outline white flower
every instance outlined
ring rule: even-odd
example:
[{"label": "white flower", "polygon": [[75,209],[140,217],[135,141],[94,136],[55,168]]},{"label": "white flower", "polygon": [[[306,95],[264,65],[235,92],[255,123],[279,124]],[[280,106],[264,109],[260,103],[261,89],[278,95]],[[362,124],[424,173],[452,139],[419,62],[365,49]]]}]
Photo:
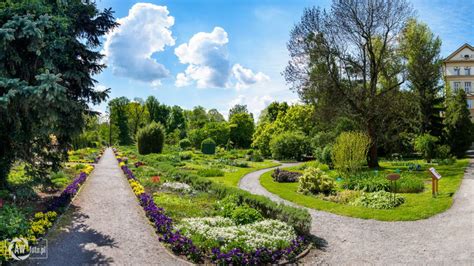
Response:
[{"label": "white flower", "polygon": [[286,223],[276,220],[265,220],[251,224],[245,225],[236,225],[230,218],[216,217],[208,217],[204,218],[192,218],[184,219],[177,225],[177,229],[181,230],[188,238],[194,235],[199,235],[208,240],[218,240],[222,243],[221,250],[225,251],[237,246],[246,251],[253,251],[259,248],[265,247],[275,249],[285,247],[289,245],[291,241],[295,239],[296,235],[293,228]]}]

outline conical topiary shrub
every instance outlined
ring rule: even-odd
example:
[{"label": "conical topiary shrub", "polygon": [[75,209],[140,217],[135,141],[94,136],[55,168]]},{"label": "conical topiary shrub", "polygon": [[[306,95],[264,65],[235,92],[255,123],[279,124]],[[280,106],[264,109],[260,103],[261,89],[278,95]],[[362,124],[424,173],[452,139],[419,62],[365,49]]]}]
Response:
[{"label": "conical topiary shrub", "polygon": [[162,125],[153,121],[152,123],[140,129],[137,134],[137,144],[138,152],[143,155],[153,153],[160,153],[162,152],[165,136],[164,129]]}]

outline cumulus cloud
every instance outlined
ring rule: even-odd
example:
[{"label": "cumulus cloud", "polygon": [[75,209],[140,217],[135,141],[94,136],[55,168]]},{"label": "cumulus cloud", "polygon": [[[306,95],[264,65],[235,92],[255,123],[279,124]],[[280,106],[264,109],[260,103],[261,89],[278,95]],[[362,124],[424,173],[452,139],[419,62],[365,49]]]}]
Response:
[{"label": "cumulus cloud", "polygon": [[269,77],[263,73],[261,72],[255,73],[250,69],[244,67],[239,64],[235,64],[232,68],[232,71],[233,75],[237,81],[236,85],[235,85],[237,89],[246,88],[256,83],[261,82],[268,81]]},{"label": "cumulus cloud", "polygon": [[274,100],[276,99],[269,95],[247,95],[241,94],[229,102],[228,106],[228,110],[229,109],[237,104],[242,104],[247,105],[249,112],[253,113],[255,119],[259,119],[258,118],[262,110],[266,108],[271,102],[276,101]]},{"label": "cumulus cloud", "polygon": [[182,44],[175,49],[175,53],[179,60],[183,64],[189,64],[184,73],[179,73],[176,78],[176,85],[177,87],[190,85],[195,80],[198,88],[219,87],[226,87],[230,73],[230,67],[227,50],[228,36],[226,31],[220,27],[215,27],[212,32],[208,33],[204,32],[200,32],[191,37],[188,43]]},{"label": "cumulus cloud", "polygon": [[119,27],[106,35],[106,40],[104,44],[104,52],[106,56],[106,61],[111,67],[114,74],[145,82],[150,82],[154,84],[159,84],[159,80],[166,77],[170,74],[169,70],[164,66],[151,57],[154,53],[164,51],[166,46],[173,46],[175,42],[170,29],[174,24],[174,17],[170,16],[167,7],[146,3],[136,3],[129,11],[128,16],[118,19]]}]

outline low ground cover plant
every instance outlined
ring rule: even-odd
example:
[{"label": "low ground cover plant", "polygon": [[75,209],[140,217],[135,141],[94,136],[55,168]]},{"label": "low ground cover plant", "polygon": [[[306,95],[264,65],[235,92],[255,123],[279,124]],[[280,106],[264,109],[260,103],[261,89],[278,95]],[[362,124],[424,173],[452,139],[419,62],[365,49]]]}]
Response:
[{"label": "low ground cover plant", "polygon": [[222,252],[228,252],[236,248],[238,248],[246,252],[251,252],[260,248],[279,249],[285,249],[291,245],[291,241],[295,240],[297,236],[293,228],[285,223],[278,220],[266,220],[240,225],[237,224],[231,219],[223,217],[208,217],[204,218],[194,218],[184,219],[177,225],[177,229],[181,231],[186,236],[193,240],[198,247],[209,250],[217,248]]},{"label": "low ground cover plant", "polygon": [[213,177],[224,176],[225,173],[222,170],[214,168],[204,168],[206,169],[201,169],[196,173],[199,175],[205,177]]},{"label": "low ground cover plant", "polygon": [[351,205],[364,207],[376,209],[389,209],[394,208],[404,203],[406,199],[400,195],[391,193],[384,191],[379,191],[371,193],[364,193],[359,197],[349,204]]}]

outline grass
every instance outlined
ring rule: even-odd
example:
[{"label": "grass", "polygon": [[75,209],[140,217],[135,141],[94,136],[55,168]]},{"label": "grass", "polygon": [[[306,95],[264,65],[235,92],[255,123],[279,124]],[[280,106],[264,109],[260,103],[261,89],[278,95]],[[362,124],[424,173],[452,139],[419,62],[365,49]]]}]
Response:
[{"label": "grass", "polygon": [[[256,162],[244,161],[245,150],[235,150],[227,152],[223,154],[215,155],[205,155],[198,152],[193,152],[191,156],[187,156],[186,160],[181,160],[179,154],[184,152],[170,150],[166,150],[161,154],[139,155],[135,146],[120,146],[119,151],[128,158],[130,166],[137,161],[143,161],[147,165],[137,168],[133,168],[134,173],[145,186],[147,189],[147,180],[154,175],[160,175],[166,180],[167,178],[162,169],[167,168],[177,168],[195,173],[204,176],[212,181],[233,187],[237,187],[239,182],[242,177],[251,172],[280,165],[281,164],[268,160],[261,162]],[[247,167],[241,167],[228,165],[219,160],[231,155],[238,161],[247,163]],[[191,153],[191,151],[186,151],[186,153]]]},{"label": "grass", "polygon": [[179,221],[183,218],[198,217],[202,217],[213,216],[215,210],[214,206],[217,199],[216,197],[210,194],[206,193],[199,193],[196,195],[183,195],[172,193],[166,193],[160,192],[154,194],[153,197],[157,205],[161,207],[165,210],[166,214],[176,221]]},{"label": "grass", "polygon": [[[273,181],[271,175],[272,171],[263,174],[260,179],[260,183],[270,192],[280,196],[282,198],[306,207],[329,212],[341,215],[366,219],[373,219],[385,221],[406,221],[424,219],[447,210],[452,205],[454,193],[458,190],[464,174],[464,170],[468,164],[468,159],[463,159],[452,165],[445,165],[435,166],[431,164],[422,164],[422,171],[415,173],[425,180],[425,188],[423,192],[419,193],[400,193],[405,199],[405,203],[398,207],[388,210],[379,210],[362,207],[353,206],[327,201],[311,196],[303,195],[297,192],[298,183],[278,183]],[[431,179],[427,171],[428,168],[434,166],[443,177],[439,182],[439,197],[433,198],[431,192]],[[401,165],[393,165],[389,162],[382,162],[380,171],[388,172],[393,172],[397,169],[404,171],[408,171],[407,166]],[[293,170],[298,168],[292,167]],[[420,164],[420,161],[415,162]]]}]

